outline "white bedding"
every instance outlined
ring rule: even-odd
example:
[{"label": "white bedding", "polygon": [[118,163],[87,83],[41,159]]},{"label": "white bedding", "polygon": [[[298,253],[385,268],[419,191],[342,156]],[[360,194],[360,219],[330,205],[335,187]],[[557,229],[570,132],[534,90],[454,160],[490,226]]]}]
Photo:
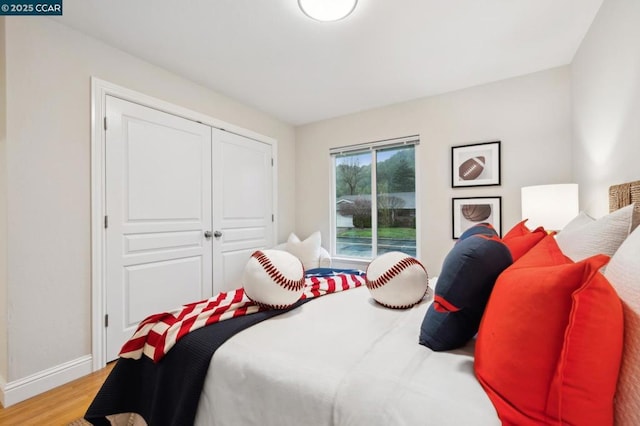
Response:
[{"label": "white bedding", "polygon": [[500,425],[499,420],[491,402],[473,374],[473,343],[458,351],[438,353],[418,344],[419,329],[426,310],[433,296],[430,289],[428,300],[409,310],[391,310],[375,304],[365,287],[355,289],[322,297],[285,314],[260,323],[236,335],[216,351],[207,375],[198,410],[196,425],[222,426],[265,425],[283,426],[342,425]]}]

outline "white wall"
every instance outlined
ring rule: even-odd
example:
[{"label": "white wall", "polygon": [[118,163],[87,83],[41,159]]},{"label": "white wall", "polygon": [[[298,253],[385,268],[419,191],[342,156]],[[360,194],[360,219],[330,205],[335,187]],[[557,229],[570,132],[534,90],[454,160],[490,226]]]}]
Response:
[{"label": "white wall", "polygon": [[[568,66],[554,69],[442,95],[426,98],[311,124],[296,129],[296,230],[303,237],[319,228],[322,233],[323,245],[328,246],[330,219],[330,171],[329,148],[415,134],[420,134],[421,143],[416,155],[421,226],[419,237],[422,247],[421,257],[430,275],[438,274],[444,257],[453,244],[451,237],[451,197],[503,196],[503,231],[507,230],[520,220],[520,186],[571,181],[571,161],[570,87]],[[466,188],[451,189],[450,184],[451,146],[494,140],[502,141],[502,185],[498,187]]]},{"label": "white wall", "polygon": [[91,353],[90,308],[90,77],[93,76],[190,109],[276,139],[278,143],[279,185],[279,238],[284,239],[294,224],[294,131],[292,127],[267,115],[117,50],[43,17],[6,19],[7,184],[8,244],[8,367],[5,379],[14,381]]},{"label": "white wall", "polygon": [[597,217],[608,213],[607,187],[611,185],[640,179],[640,0],[605,0],[572,63],[571,70],[573,114],[573,133],[574,175],[580,186],[581,208]]}]

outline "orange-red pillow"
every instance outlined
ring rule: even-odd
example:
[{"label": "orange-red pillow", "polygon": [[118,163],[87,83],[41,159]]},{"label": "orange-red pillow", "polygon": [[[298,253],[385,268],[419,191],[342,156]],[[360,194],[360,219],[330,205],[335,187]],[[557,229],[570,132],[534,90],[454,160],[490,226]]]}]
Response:
[{"label": "orange-red pillow", "polygon": [[573,263],[571,259],[564,255],[557,243],[553,235],[547,235],[515,262],[510,267],[511,269],[558,265],[570,263]]},{"label": "orange-red pillow", "polygon": [[531,233],[529,229],[525,224],[528,219],[525,219],[513,226],[503,237],[504,238],[509,238],[521,236]]},{"label": "orange-red pillow", "polygon": [[574,264],[563,255],[551,236],[543,241],[501,274],[496,283],[481,323],[476,343],[475,366],[476,375],[493,403],[503,424],[523,425],[538,424],[613,425],[613,402],[621,356],[623,323],[621,302],[610,284],[598,271],[608,260],[607,256],[599,255]]},{"label": "orange-red pillow", "polygon": [[525,226],[526,219],[525,219],[514,226],[502,239],[505,244],[510,250],[514,262],[527,252],[545,237],[548,233],[541,226],[532,231]]}]

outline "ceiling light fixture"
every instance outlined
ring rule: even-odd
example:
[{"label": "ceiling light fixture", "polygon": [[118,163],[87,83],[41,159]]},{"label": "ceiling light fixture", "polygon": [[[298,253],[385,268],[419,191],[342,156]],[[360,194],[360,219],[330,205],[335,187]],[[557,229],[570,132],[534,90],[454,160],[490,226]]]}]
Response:
[{"label": "ceiling light fixture", "polygon": [[315,20],[326,22],[340,20],[351,14],[357,5],[357,0],[298,0],[299,7],[306,15]]}]

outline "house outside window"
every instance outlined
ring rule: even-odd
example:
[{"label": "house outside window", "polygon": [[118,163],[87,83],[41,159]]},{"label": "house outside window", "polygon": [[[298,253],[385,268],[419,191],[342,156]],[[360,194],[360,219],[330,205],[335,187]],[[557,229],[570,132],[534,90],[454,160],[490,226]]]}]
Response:
[{"label": "house outside window", "polygon": [[337,257],[371,259],[381,254],[393,251],[400,251],[413,256],[417,256],[416,221],[417,206],[416,195],[415,150],[419,140],[417,136],[331,149],[333,168],[333,194],[334,208],[332,212],[333,237],[332,254]]}]

